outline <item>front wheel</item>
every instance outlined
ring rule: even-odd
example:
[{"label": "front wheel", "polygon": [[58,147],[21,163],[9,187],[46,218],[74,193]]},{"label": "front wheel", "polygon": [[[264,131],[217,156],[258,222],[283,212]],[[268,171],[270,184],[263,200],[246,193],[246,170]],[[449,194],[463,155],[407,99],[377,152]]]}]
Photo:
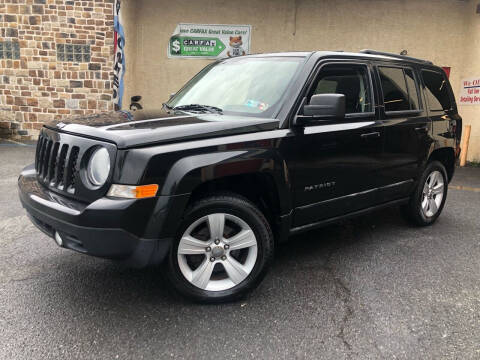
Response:
[{"label": "front wheel", "polygon": [[232,195],[217,195],[198,201],[187,212],[181,224],[176,238],[171,249],[167,266],[167,271],[170,281],[177,291],[194,300],[204,302],[216,302],[229,301],[239,298],[256,287],[261,281],[265,275],[273,257],[273,236],[269,225],[264,216],[255,205],[240,196]]},{"label": "front wheel", "polygon": [[408,220],[419,226],[426,226],[434,223],[440,215],[445,204],[448,188],[448,178],[445,168],[441,162],[434,161],[428,164],[418,183],[417,187],[414,192],[408,204],[404,206],[403,211]]}]

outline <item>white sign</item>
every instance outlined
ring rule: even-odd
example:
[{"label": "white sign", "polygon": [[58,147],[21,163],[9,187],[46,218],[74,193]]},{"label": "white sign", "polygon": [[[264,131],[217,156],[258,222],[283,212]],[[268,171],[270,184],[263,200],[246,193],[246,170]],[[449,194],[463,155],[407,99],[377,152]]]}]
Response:
[{"label": "white sign", "polygon": [[475,78],[463,79],[461,83],[462,85],[460,93],[459,105],[480,105],[480,76]]},{"label": "white sign", "polygon": [[251,25],[220,25],[198,24],[188,24],[182,23],[178,24],[168,44],[167,56],[170,58],[207,58],[211,59],[220,58],[242,56],[250,53],[251,33]]}]

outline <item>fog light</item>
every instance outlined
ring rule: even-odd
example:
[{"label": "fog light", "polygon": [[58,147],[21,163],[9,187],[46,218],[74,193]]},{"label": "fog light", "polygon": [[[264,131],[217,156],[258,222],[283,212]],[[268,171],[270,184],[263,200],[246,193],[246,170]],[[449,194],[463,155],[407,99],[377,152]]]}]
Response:
[{"label": "fog light", "polygon": [[58,246],[63,247],[63,240],[58,232],[55,232],[55,234],[54,238]]}]

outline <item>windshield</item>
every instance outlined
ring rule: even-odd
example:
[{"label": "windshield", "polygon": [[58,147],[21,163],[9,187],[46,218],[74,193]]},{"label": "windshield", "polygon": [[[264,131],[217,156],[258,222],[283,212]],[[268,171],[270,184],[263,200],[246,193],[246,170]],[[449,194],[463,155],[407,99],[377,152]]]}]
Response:
[{"label": "windshield", "polygon": [[303,58],[299,57],[269,57],[267,58],[237,58],[213,64],[205,68],[191,80],[166,104],[168,108],[180,109],[185,111],[202,109],[206,111],[213,109],[218,112],[265,117],[273,117],[283,95],[298,69]]}]

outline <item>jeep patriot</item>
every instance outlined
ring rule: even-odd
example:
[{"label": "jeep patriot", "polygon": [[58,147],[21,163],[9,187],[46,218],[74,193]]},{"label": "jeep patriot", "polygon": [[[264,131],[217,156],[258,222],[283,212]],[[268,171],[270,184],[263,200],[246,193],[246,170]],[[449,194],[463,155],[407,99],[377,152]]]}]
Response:
[{"label": "jeep patriot", "polygon": [[60,246],[81,253],[121,261],[134,266],[161,265],[170,282],[178,292],[196,301],[213,302],[233,300],[254,289],[264,277],[272,261],[275,245],[293,235],[343,219],[390,206],[401,206],[403,214],[416,226],[432,225],[442,212],[458,155],[462,123],[448,79],[442,69],[427,61],[393,54],[364,50],[358,53],[336,52],[298,52],[254,55],[218,60],[203,69],[156,111],[114,112],[68,119],[44,125],[38,140],[35,163],[25,168],[18,179],[20,199],[32,222]]}]

